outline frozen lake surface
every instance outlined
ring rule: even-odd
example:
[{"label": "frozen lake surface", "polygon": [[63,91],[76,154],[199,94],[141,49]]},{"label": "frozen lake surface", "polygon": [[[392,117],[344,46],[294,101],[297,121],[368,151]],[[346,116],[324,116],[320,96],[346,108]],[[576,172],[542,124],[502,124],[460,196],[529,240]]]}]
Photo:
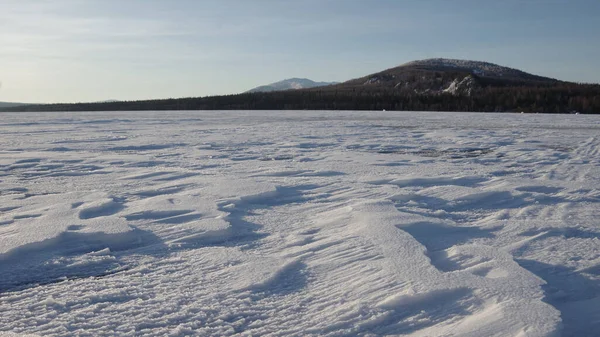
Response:
[{"label": "frozen lake surface", "polygon": [[96,336],[230,336],[371,336],[390,335],[431,336],[597,336],[600,326],[600,116],[370,112],[227,112],[2,113],[0,118],[0,331],[49,336],[91,335]]}]

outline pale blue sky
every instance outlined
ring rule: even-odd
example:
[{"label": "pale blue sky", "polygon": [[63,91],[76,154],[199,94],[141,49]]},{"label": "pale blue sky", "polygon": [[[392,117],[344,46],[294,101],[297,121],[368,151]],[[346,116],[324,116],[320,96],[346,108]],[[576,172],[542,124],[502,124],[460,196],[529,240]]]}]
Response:
[{"label": "pale blue sky", "polygon": [[436,57],[459,58],[487,61],[521,69],[536,74],[579,82],[600,82],[600,0],[295,0],[0,0],[0,101],[45,102],[94,101],[110,99],[143,99],[239,93],[256,86],[292,77],[305,77],[319,81],[343,81],[399,65],[412,60]]}]

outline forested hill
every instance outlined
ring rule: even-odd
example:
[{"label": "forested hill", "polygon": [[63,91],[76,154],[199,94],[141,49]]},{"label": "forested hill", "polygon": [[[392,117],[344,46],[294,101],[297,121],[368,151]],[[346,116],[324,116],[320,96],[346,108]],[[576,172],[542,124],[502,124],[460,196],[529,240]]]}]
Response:
[{"label": "forested hill", "polygon": [[18,106],[22,105],[26,105],[23,103],[5,102],[0,102],[0,108],[6,108]]},{"label": "forested hill", "polygon": [[130,110],[233,110],[237,109],[254,110],[384,110],[445,111],[501,112],[586,113],[600,113],[600,85],[572,83],[526,73],[522,71],[485,62],[442,59],[432,59],[412,62],[377,73],[338,84],[323,87],[285,91],[246,93],[233,95],[154,100],[64,104],[33,105],[5,108],[0,111],[97,111]]}]

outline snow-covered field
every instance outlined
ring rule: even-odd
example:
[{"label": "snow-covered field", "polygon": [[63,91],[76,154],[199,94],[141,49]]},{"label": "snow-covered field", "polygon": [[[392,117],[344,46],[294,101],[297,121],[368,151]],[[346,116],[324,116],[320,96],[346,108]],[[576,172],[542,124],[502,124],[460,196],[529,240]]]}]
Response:
[{"label": "snow-covered field", "polygon": [[214,112],[3,113],[0,118],[0,331],[37,335],[226,336],[375,336],[384,335],[445,336],[598,336],[600,329],[600,116],[369,112]]}]

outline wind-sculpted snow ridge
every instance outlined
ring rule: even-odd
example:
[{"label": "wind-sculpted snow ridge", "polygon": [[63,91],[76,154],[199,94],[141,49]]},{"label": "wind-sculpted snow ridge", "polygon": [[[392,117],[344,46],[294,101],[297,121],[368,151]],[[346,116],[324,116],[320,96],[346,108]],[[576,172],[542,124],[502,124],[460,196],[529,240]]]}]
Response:
[{"label": "wind-sculpted snow ridge", "polygon": [[0,133],[0,335],[103,336],[595,336],[600,327],[600,119],[592,116],[362,112],[214,112],[3,114]]}]

